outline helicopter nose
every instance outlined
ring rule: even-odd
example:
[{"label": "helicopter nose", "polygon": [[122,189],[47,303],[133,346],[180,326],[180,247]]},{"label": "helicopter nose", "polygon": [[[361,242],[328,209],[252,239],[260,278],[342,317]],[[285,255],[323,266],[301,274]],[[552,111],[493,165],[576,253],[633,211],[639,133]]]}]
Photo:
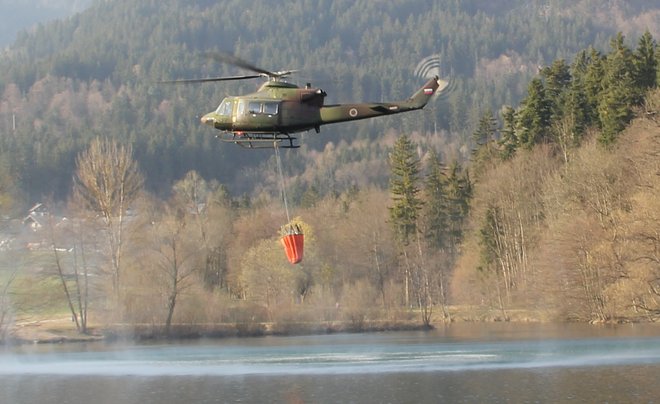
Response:
[{"label": "helicopter nose", "polygon": [[203,116],[202,116],[200,120],[202,124],[213,126],[215,122],[215,118],[211,116],[209,115],[211,114],[207,114]]}]

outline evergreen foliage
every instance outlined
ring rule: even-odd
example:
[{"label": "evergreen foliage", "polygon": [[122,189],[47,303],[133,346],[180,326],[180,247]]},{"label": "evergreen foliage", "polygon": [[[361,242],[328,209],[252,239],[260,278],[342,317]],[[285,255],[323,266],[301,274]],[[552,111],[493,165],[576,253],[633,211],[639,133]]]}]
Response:
[{"label": "evergreen foliage", "polygon": [[540,78],[533,78],[529,85],[527,97],[523,101],[520,110],[518,111],[517,130],[517,136],[521,146],[528,149],[539,143],[547,141],[549,134],[550,121],[552,114],[550,101],[546,95],[546,90]]},{"label": "evergreen foliage", "polygon": [[560,120],[564,112],[562,108],[566,103],[563,99],[566,95],[566,91],[571,82],[570,68],[563,59],[556,59],[550,66],[544,67],[541,71],[541,76],[544,80],[545,91],[547,100],[550,106],[551,112],[551,120]]},{"label": "evergreen foliage", "polygon": [[[528,85],[527,94],[517,109],[503,107],[500,137],[497,141],[501,159],[510,159],[518,148],[530,149],[539,144],[548,143],[555,145],[567,156],[567,150],[579,145],[588,128],[599,129],[599,142],[606,146],[611,146],[620,132],[626,127],[632,118],[634,108],[641,103],[646,92],[657,85],[656,79],[658,70],[657,56],[657,45],[647,30],[639,40],[638,46],[634,52],[626,45],[624,36],[620,32],[610,40],[610,52],[603,55],[592,47],[578,52],[570,66],[562,59],[555,60],[551,65],[542,68],[538,77],[533,78]],[[480,144],[486,144],[483,140],[485,123],[482,118],[473,137]],[[474,161],[478,164],[484,157],[477,153]]]},{"label": "evergreen foliage", "polygon": [[476,131],[472,134],[472,138],[475,148],[473,151],[472,161],[474,166],[475,171],[479,172],[484,169],[484,166],[494,158],[496,154],[494,146],[497,135],[497,121],[491,110],[487,110],[483,116],[479,120]]},{"label": "evergreen foliage", "polygon": [[489,108],[483,115],[479,120],[477,128],[472,137],[473,141],[476,145],[478,150],[479,146],[485,145],[495,140],[495,137],[497,129],[497,122],[491,110]]},{"label": "evergreen foliage", "polygon": [[[254,83],[168,87],[154,84],[164,79],[236,74],[236,68],[215,64],[201,56],[205,51],[227,50],[268,69],[300,68],[300,80],[322,85],[329,94],[328,101],[403,99],[421,81],[413,75],[415,64],[430,55],[439,55],[442,76],[451,76],[455,85],[447,97],[424,110],[424,119],[408,116],[325,128],[321,136],[306,136],[303,142],[316,151],[335,139],[378,139],[388,130],[442,133],[448,143],[461,144],[474,132],[484,111],[518,103],[536,66],[560,57],[566,61],[577,51],[591,44],[604,48],[606,37],[614,33],[594,25],[576,4],[574,13],[542,12],[544,6],[519,0],[488,5],[475,2],[394,0],[385,5],[364,0],[311,3],[278,1],[267,4],[238,0],[181,2],[173,0],[119,0],[96,3],[85,11],[70,18],[38,26],[35,30],[22,32],[0,61],[0,132],[0,152],[18,180],[18,195],[32,202],[47,194],[64,200],[70,188],[75,156],[99,135],[132,145],[149,190],[164,196],[172,184],[191,170],[226,184],[234,195],[252,191],[259,183],[245,181],[244,168],[267,164],[267,154],[238,152],[218,141],[194,118],[214,108],[224,95],[252,92]],[[532,142],[539,129],[532,128],[533,132],[520,138]],[[643,6],[626,6],[632,12],[642,12]],[[552,8],[568,7],[561,2],[553,3]]]},{"label": "evergreen foliage", "polygon": [[603,91],[600,95],[598,110],[602,131],[600,141],[606,145],[612,144],[618,133],[623,130],[632,117],[632,108],[634,104],[641,96],[635,75],[632,52],[625,44],[623,35],[619,32],[611,42],[611,51],[607,56],[605,62],[605,74],[602,80]]},{"label": "evergreen foliage", "polygon": [[420,161],[417,154],[415,145],[407,135],[402,135],[395,144],[389,160],[391,169],[390,188],[393,204],[390,208],[390,221],[397,239],[406,246],[411,241],[411,237],[417,237],[418,225],[418,220],[423,203],[419,195],[420,189]]},{"label": "evergreen foliage", "polygon": [[501,149],[500,155],[503,160],[507,160],[513,156],[519,144],[516,133],[516,112],[514,108],[505,105],[502,112],[502,123],[501,136],[498,142]]},{"label": "evergreen foliage", "polygon": [[635,85],[643,91],[645,91],[656,86],[658,82],[657,80],[658,74],[658,60],[657,45],[650,32],[647,30],[639,39],[637,48],[633,54],[633,59],[636,81]]},{"label": "evergreen foliage", "polygon": [[[642,34],[634,51],[623,36],[596,26],[578,10],[586,2],[549,1],[567,7],[567,12],[538,14],[540,2],[434,0],[275,2],[269,6],[246,0],[175,2],[118,0],[98,3],[83,14],[23,33],[0,62],[0,214],[49,194],[62,201],[72,196],[72,174],[91,144],[107,142],[86,171],[91,181],[101,172],[92,163],[113,154],[112,150],[131,150],[131,165],[145,174],[146,193],[136,169],[130,200],[102,215],[72,215],[80,238],[90,235],[85,253],[93,269],[95,316],[114,308],[122,323],[148,324],[162,317],[169,333],[175,324],[246,324],[323,318],[325,322],[344,321],[359,329],[366,319],[404,317],[416,306],[429,325],[433,307],[450,303],[498,306],[507,319],[506,307],[562,308],[559,318],[612,321],[619,312],[639,319],[638,309],[658,317],[657,227],[660,222],[657,126],[659,100],[657,44],[649,32]],[[251,92],[255,84],[233,83],[220,86],[155,86],[161,79],[234,74],[232,67],[215,65],[199,55],[208,50],[229,50],[265,68],[299,68],[326,86],[330,101],[403,99],[419,83],[411,71],[415,63],[430,54],[440,54],[442,71],[454,74],[452,90],[419,113],[330,128],[320,136],[305,136],[302,149],[284,152],[285,172],[294,208],[305,217],[305,259],[296,273],[288,267],[275,232],[285,219],[276,197],[280,184],[272,154],[219,143],[194,117],[226,95]],[[99,307],[106,299],[114,259],[117,307]],[[99,222],[116,223],[127,225],[123,238],[110,225],[99,232]],[[626,129],[642,104],[645,120],[630,130]],[[471,142],[478,145],[469,163]],[[32,254],[22,245],[16,254]]]},{"label": "evergreen foliage", "polygon": [[447,179],[441,162],[436,152],[432,152],[429,157],[428,166],[428,172],[424,184],[426,202],[425,207],[424,220],[426,229],[425,235],[431,246],[436,249],[445,249],[448,245],[448,235],[446,231],[450,219],[449,214],[449,202],[446,190],[447,185]]},{"label": "evergreen foliage", "polygon": [[465,228],[465,223],[469,215],[471,199],[473,195],[473,185],[467,170],[464,171],[462,167],[457,161],[453,161],[449,166],[447,171],[447,182],[445,190],[448,208],[448,226],[446,232],[452,252],[455,252],[462,241]]}]

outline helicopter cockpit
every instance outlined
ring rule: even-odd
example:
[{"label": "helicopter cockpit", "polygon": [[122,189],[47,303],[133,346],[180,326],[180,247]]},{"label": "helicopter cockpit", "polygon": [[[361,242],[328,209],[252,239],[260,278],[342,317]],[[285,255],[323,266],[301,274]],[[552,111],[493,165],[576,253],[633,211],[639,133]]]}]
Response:
[{"label": "helicopter cockpit", "polygon": [[232,112],[232,101],[231,101],[226,98],[225,98],[218,107],[215,113],[221,116],[231,116]]},{"label": "helicopter cockpit", "polygon": [[[262,115],[273,116],[279,114],[279,102],[275,101],[248,100],[239,100],[237,103],[237,110],[236,114],[240,116],[247,114],[254,116],[257,115]],[[231,117],[233,112],[234,100],[227,98],[225,98],[218,107],[214,113],[222,117]]]}]

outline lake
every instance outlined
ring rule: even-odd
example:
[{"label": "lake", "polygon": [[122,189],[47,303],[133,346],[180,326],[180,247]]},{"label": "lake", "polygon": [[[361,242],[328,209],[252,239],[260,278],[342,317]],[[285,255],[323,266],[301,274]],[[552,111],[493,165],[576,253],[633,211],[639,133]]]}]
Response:
[{"label": "lake", "polygon": [[554,325],[540,324],[451,324],[428,332],[389,332],[385,333],[205,340],[169,343],[126,345],[115,343],[36,345],[7,348],[0,352],[0,403],[165,403],[253,403],[272,402],[295,403],[475,403],[575,402],[646,403],[660,402],[660,327],[656,325],[595,326],[579,324]]}]

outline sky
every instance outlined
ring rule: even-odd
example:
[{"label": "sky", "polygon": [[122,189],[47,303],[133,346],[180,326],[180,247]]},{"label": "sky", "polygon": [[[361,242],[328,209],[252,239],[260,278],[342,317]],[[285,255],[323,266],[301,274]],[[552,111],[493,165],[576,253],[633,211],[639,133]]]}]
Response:
[{"label": "sky", "polygon": [[0,48],[4,48],[11,45],[16,39],[17,32],[36,26],[37,24],[67,17],[83,10],[92,4],[93,0],[0,0]]}]

